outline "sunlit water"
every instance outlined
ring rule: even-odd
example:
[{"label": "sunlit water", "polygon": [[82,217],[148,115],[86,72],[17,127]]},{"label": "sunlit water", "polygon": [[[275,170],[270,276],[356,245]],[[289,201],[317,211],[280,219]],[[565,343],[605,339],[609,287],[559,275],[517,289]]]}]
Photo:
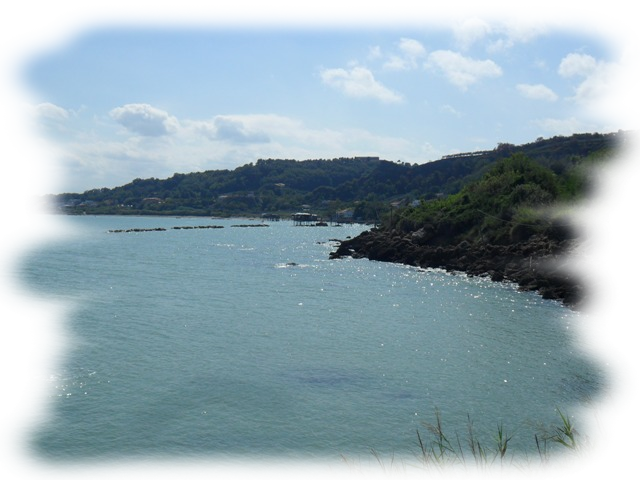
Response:
[{"label": "sunlit water", "polygon": [[[64,324],[74,340],[52,381],[51,418],[33,434],[34,455],[54,459],[74,459],[190,456],[317,459],[360,458],[372,455],[417,456],[417,429],[429,438],[423,422],[433,422],[438,408],[446,431],[466,437],[469,417],[479,438],[490,446],[500,423],[512,438],[508,448],[535,455],[535,434],[558,421],[557,407],[570,414],[596,397],[604,385],[599,369],[575,346],[575,331],[582,318],[556,302],[484,279],[363,260],[328,260],[336,239],[358,234],[365,226],[296,227],[288,220],[256,228],[232,227],[251,221],[184,218],[124,217],[76,217],[68,219],[80,229],[74,236],[31,253],[22,264],[21,280],[39,295],[67,300],[76,306]],[[133,233],[109,233],[114,229],[159,227],[168,230]],[[174,226],[215,225],[225,228],[178,230]]]}]

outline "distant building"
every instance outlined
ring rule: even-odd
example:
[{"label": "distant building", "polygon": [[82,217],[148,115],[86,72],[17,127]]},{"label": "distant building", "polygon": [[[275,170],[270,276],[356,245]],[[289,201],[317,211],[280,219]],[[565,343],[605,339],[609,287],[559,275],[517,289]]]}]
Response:
[{"label": "distant building", "polygon": [[299,212],[291,215],[291,219],[293,220],[295,225],[300,225],[312,223],[316,222],[319,220],[317,215],[306,212]]},{"label": "distant building", "polygon": [[338,222],[345,222],[349,223],[353,221],[354,213],[354,209],[352,208],[348,208],[346,209],[340,210],[336,212],[335,220]]}]

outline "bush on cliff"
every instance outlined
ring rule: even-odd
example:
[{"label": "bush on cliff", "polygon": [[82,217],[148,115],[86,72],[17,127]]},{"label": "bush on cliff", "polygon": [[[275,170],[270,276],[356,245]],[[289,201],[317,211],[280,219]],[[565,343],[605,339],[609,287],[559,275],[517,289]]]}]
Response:
[{"label": "bush on cliff", "polygon": [[587,219],[585,210],[572,207],[566,207],[560,206],[551,214],[550,221],[551,223],[549,231],[549,235],[556,240],[565,240],[584,236],[587,232]]},{"label": "bush on cliff", "polygon": [[564,179],[549,169],[531,160],[522,154],[516,154],[498,162],[479,180],[464,187],[459,193],[411,207],[389,217],[383,228],[406,233],[421,230],[421,242],[433,245],[452,245],[463,241],[504,244],[525,240],[535,234],[547,234],[553,223],[553,218],[550,208],[560,197],[567,198]]},{"label": "bush on cliff", "polygon": [[544,234],[556,239],[591,237],[598,245],[607,245],[626,240],[637,239],[640,232],[640,136],[622,147],[597,151],[584,158],[575,158],[573,167],[563,170],[561,176],[520,153],[497,162],[481,179],[466,186],[458,194],[428,202],[400,211],[389,217],[383,227],[406,233],[418,230],[423,231],[422,242],[437,245],[454,245],[462,241],[502,244],[523,241],[535,234]]}]

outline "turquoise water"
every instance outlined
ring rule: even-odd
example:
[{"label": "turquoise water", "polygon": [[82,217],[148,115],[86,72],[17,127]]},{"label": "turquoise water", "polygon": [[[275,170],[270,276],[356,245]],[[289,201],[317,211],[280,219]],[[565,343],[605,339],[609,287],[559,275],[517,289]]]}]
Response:
[{"label": "turquoise water", "polygon": [[[416,428],[427,435],[422,423],[435,421],[434,408],[440,410],[445,428],[465,436],[469,414],[477,434],[489,444],[500,422],[512,437],[509,447],[521,452],[535,452],[534,433],[558,420],[556,407],[570,413],[596,397],[604,385],[598,369],[574,343],[581,316],[555,302],[484,279],[363,260],[328,260],[337,240],[358,234],[365,226],[296,227],[288,221],[257,228],[232,227],[257,221],[197,218],[105,217],[69,217],[77,233],[33,252],[23,261],[20,276],[29,289],[45,297],[67,300],[76,306],[64,324],[74,340],[52,381],[51,418],[34,432],[32,447],[36,456],[52,459],[79,460],[110,458],[205,456],[209,458],[226,457],[328,459],[367,457],[373,449],[381,455],[412,456],[417,454]],[[168,230],[117,234],[108,230],[158,227]],[[172,226],[221,225],[219,229],[172,229]]]}]

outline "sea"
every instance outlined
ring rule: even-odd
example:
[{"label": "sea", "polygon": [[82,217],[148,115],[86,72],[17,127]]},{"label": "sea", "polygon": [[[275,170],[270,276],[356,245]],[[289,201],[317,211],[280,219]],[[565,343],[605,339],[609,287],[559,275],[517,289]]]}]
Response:
[{"label": "sea", "polygon": [[265,222],[259,219],[88,215],[64,218],[70,235],[30,250],[19,266],[19,279],[31,293],[71,305],[63,321],[70,340],[50,379],[49,416],[33,429],[29,446],[34,457],[48,461],[81,462],[110,459],[238,459],[367,461],[372,458],[417,458],[432,434],[429,426],[440,422],[449,439],[464,445],[470,430],[490,450],[499,429],[509,438],[509,452],[527,458],[538,458],[544,437],[561,423],[560,412],[580,426],[582,411],[596,401],[607,385],[604,373],[577,341],[582,315],[555,301],[486,278],[362,259],[329,259],[339,242],[372,227],[364,225],[295,226],[291,221]]}]

